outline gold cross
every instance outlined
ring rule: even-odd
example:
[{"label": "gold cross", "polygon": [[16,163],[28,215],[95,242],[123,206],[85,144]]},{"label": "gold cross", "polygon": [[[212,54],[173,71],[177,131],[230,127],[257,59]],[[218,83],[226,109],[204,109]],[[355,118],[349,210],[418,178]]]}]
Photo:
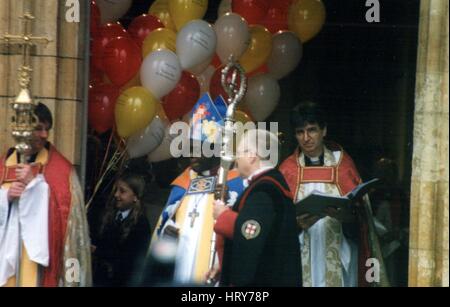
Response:
[{"label": "gold cross", "polygon": [[[12,118],[12,135],[16,142],[16,149],[21,155],[21,163],[25,163],[26,159],[25,155],[31,148],[31,139],[36,123],[36,119],[34,115],[34,109],[35,105],[30,94],[30,90],[31,74],[32,70],[30,62],[30,51],[31,47],[40,44],[47,44],[52,41],[46,37],[32,36],[31,23],[35,18],[28,9],[25,8],[23,16],[19,18],[23,19],[23,34],[17,35],[7,33],[0,36],[0,42],[3,41],[7,44],[23,46],[23,60],[19,70],[18,80],[21,89],[17,97],[11,104],[15,114]],[[27,0],[25,4],[27,8],[30,4]]]},{"label": "gold cross", "polygon": [[191,222],[190,227],[192,228],[194,226],[195,220],[198,216],[199,218],[199,213],[196,209],[195,207],[194,210],[189,213],[188,215],[191,219]]},{"label": "gold cross", "polygon": [[46,45],[53,40],[51,40],[49,38],[37,36],[33,36],[31,32],[31,22],[36,18],[29,12],[25,12],[23,16],[19,17],[23,20],[24,25],[23,34],[17,35],[6,33],[0,37],[0,41],[5,41],[7,44],[23,46],[23,61],[21,66],[19,69],[19,83],[22,89],[28,89],[31,79],[31,75],[32,69],[30,65],[30,51],[31,47],[40,44]]}]

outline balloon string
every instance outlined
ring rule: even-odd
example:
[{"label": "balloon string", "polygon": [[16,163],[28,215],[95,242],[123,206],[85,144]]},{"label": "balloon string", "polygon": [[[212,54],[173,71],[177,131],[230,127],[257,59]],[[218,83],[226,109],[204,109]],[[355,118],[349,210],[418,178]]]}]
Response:
[{"label": "balloon string", "polygon": [[112,170],[118,165],[123,165],[126,156],[126,152],[125,150],[121,150],[121,148],[117,148],[113,154],[113,155],[108,164],[104,172],[101,176],[97,182],[92,195],[86,205],[86,209],[89,210],[91,206],[93,200],[97,193],[105,178],[109,173]]},{"label": "balloon string", "polygon": [[[110,136],[108,142],[107,149],[106,147],[105,153],[102,164],[101,165],[100,170],[98,174],[98,175],[102,174],[110,149],[114,133],[114,130],[112,130],[110,134]],[[97,183],[98,179],[98,177],[96,181]]]}]

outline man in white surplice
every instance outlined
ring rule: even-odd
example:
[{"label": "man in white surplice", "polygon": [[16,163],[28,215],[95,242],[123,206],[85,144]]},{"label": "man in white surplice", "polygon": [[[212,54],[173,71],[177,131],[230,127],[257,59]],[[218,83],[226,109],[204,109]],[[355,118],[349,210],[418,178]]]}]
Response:
[{"label": "man in white surplice", "polygon": [[[315,190],[329,195],[340,196],[345,195],[360,183],[360,178],[352,160],[338,144],[324,143],[327,129],[322,110],[312,103],[298,105],[292,113],[292,121],[299,148],[281,164],[280,169],[289,185],[295,202],[299,201]],[[299,237],[301,247],[303,286],[321,287],[326,286],[357,286],[358,264],[358,251],[357,240],[358,226],[356,222],[356,215],[352,208],[338,211],[330,208],[324,218],[307,214],[297,217],[298,224],[301,231]]]}]

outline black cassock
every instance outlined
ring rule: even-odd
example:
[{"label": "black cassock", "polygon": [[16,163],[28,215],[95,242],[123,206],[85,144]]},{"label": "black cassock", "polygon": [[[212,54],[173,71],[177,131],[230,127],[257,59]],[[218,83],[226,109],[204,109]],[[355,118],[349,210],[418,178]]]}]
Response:
[{"label": "black cassock", "polygon": [[233,208],[238,214],[234,227],[233,240],[225,239],[221,279],[222,286],[301,286],[301,259],[295,211],[288,185],[279,171],[274,168],[253,179],[249,186],[241,195],[236,202]]}]

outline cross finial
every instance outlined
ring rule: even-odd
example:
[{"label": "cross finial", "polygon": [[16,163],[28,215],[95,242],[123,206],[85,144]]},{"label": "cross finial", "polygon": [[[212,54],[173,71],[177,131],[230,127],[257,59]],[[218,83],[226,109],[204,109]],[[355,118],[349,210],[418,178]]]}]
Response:
[{"label": "cross finial", "polygon": [[22,35],[18,35],[6,33],[0,37],[0,41],[4,41],[8,44],[13,45],[18,45],[23,47],[23,61],[21,66],[19,69],[19,82],[21,89],[29,89],[31,79],[31,75],[32,69],[30,65],[30,51],[31,47],[37,45],[41,44],[46,45],[51,41],[49,38],[37,36],[33,36],[31,32],[31,23],[35,18],[30,12],[26,12],[19,18],[23,19],[24,26]]}]

